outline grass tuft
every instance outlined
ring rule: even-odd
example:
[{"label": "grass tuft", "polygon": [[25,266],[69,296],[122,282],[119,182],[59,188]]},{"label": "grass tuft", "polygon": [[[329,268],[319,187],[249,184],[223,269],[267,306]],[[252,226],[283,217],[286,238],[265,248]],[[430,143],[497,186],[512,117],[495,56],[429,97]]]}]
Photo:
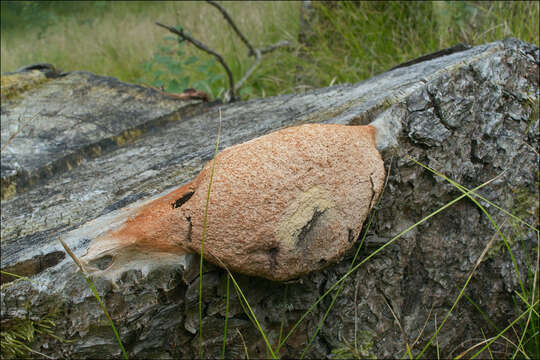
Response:
[{"label": "grass tuft", "polygon": [[86,275],[86,271],[83,265],[76,255],[72,251],[66,243],[59,237],[59,240],[66,251],[79,268],[81,271],[81,273],[87,282],[94,296],[98,302],[110,325],[117,341],[121,349],[124,359],[128,360],[128,356],[121,340],[118,332],[110,315],[107,310],[105,305],[101,299],[91,279]]},{"label": "grass tuft", "polygon": [[[247,50],[216,9],[203,2],[77,1],[65,2],[40,1],[36,2],[2,2],[1,72],[13,71],[21,66],[48,61],[64,71],[83,70],[115,77],[129,83],[152,84],[157,77],[167,85],[200,87],[201,91],[216,92],[224,80],[224,74],[217,64],[204,65],[213,59],[190,45],[181,49],[176,40],[154,25],[155,21],[181,27],[225,57],[237,81],[256,60],[247,56]],[[252,75],[240,95],[245,99],[276,95],[318,87],[362,81],[406,61],[431,52],[460,43],[475,45],[511,37],[539,45],[539,1],[501,2],[464,1],[460,2],[359,2],[343,1],[339,2],[313,2],[316,12],[312,27],[311,46],[299,43],[289,50],[280,50],[268,55]],[[300,29],[299,18],[301,2],[264,1],[258,2],[228,1],[223,4],[240,29],[254,46],[269,45],[281,40],[297,41]],[[181,67],[181,74],[175,74],[171,67],[160,67],[161,49],[167,49],[175,63]],[[201,58],[199,63],[188,65],[193,57]],[[175,55],[177,50],[183,50],[180,58]],[[211,90],[205,87],[215,81]],[[203,72],[196,68],[202,64]]]}]

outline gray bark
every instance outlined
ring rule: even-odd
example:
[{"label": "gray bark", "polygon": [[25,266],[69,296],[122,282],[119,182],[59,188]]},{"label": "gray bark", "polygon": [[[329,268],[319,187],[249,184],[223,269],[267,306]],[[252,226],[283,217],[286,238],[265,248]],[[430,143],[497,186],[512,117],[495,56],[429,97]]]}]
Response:
[{"label": "gray bark", "polygon": [[[16,84],[12,94],[2,89],[2,191],[1,270],[30,277],[34,281],[16,280],[2,273],[1,320],[6,328],[27,315],[33,320],[54,313],[54,333],[70,343],[42,334],[31,345],[37,351],[53,357],[114,358],[121,351],[103,314],[77,267],[61,248],[57,237],[62,237],[79,257],[85,254],[89,241],[110,228],[131,208],[189,182],[213,155],[218,127],[218,107],[166,98],[154,91],[85,72],[75,72],[47,77],[38,68],[2,76]],[[478,193],[538,228],[539,76],[539,47],[510,38],[389,71],[364,82],[222,106],[222,149],[281,128],[306,123],[368,124],[373,121],[402,124],[385,130],[390,134],[379,140],[389,179],[360,254],[363,258],[403,230],[462,194],[459,190],[410,161],[409,156],[435,169],[470,189],[506,172]],[[411,344],[425,326],[412,354],[418,353],[434,333],[435,325],[446,315],[480,255],[496,232],[489,220],[472,201],[464,199],[410,231],[365,263],[345,281],[343,289],[307,357],[328,357],[358,341],[362,356],[403,357],[405,348],[401,333],[389,309],[390,305]],[[191,256],[150,259],[141,254],[118,280],[118,289],[106,278],[95,277],[94,282],[116,325],[131,358],[191,358],[199,355],[198,258]],[[348,271],[353,253],[339,263],[287,285],[253,277],[235,276],[272,344],[278,340],[282,319],[286,331],[318,297]],[[466,292],[498,328],[503,328],[518,315],[512,297],[520,288],[512,261],[500,237],[477,269]],[[225,308],[225,271],[206,263],[203,281],[203,356],[220,357]],[[474,342],[497,333],[470,303],[462,299],[437,337],[442,357],[455,356]],[[263,341],[232,291],[226,357],[244,357],[243,340],[251,357],[267,357]],[[310,313],[281,350],[280,356],[298,358],[330,302],[328,297]],[[536,231],[524,226],[511,247],[526,287],[533,283],[526,265],[538,244]],[[492,206],[481,201],[509,238],[518,223]]]}]

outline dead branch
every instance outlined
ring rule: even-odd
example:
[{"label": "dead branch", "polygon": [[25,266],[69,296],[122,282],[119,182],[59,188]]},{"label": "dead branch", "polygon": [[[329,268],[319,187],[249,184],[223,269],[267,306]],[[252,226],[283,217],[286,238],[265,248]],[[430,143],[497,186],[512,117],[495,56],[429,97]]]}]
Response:
[{"label": "dead branch", "polygon": [[269,53],[279,48],[283,47],[287,47],[292,45],[290,41],[285,40],[281,40],[274,44],[259,49],[262,56],[263,54]]},{"label": "dead branch", "polygon": [[256,58],[255,63],[249,68],[241,79],[236,83],[235,87],[235,91],[236,91],[242,87],[245,82],[248,78],[259,65],[261,62],[261,58],[262,58],[260,50],[256,49],[254,49]]},{"label": "dead branch", "polygon": [[217,58],[217,59],[224,68],[227,74],[229,81],[229,92],[230,100],[233,101],[235,100],[234,91],[234,82],[232,73],[230,69],[224,60],[222,56],[197,40],[188,35],[184,33],[183,29],[178,30],[178,29],[156,22],[156,25],[160,26],[181,37],[182,40],[185,40],[191,43],[201,50],[202,50],[212,55]]},{"label": "dead branch", "polygon": [[216,2],[211,0],[207,0],[207,2],[211,5],[215,7],[219,10],[226,20],[249,50],[249,52],[248,56],[252,56],[256,55],[255,50],[252,45],[251,45],[247,39],[237,27],[228,13],[221,5]]},{"label": "dead branch", "polygon": [[204,102],[208,102],[211,100],[209,95],[207,93],[191,88],[186,89],[181,93],[168,93],[151,85],[147,84],[142,84],[163,95],[175,99],[186,100],[201,100]]},{"label": "dead branch", "polygon": [[239,81],[235,85],[232,73],[222,56],[190,36],[184,33],[183,29],[178,30],[178,29],[156,22],[157,25],[167,29],[171,32],[179,36],[184,40],[186,40],[202,50],[216,57],[226,71],[229,81],[229,90],[225,97],[225,101],[235,101],[235,92],[239,90],[242,87],[249,77],[260,64],[262,59],[262,55],[269,53],[279,48],[283,47],[290,46],[292,42],[283,40],[263,48],[254,48],[243,34],[238,28],[226,10],[226,9],[216,2],[212,0],[207,0],[208,3],[218,9],[226,20],[249,50],[248,56],[255,56],[255,61]]}]

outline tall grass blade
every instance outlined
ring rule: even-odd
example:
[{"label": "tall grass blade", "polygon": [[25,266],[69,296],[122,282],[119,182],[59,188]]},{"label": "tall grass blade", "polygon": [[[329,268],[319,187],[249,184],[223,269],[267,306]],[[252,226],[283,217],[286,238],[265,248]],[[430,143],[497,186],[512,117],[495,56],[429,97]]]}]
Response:
[{"label": "tall grass blade", "polygon": [[239,330],[238,327],[236,330],[240,337],[242,342],[245,354],[246,355],[246,359],[249,360],[249,353],[244,339],[242,334]]},{"label": "tall grass blade", "polygon": [[[18,279],[19,280],[24,280],[33,282],[37,284],[38,283],[34,280],[24,276],[19,275],[9,272],[2,270],[0,270],[0,273],[14,277]],[[2,287],[3,287],[10,283],[5,283],[7,284],[3,284]]]},{"label": "tall grass blade", "polygon": [[[522,347],[524,339],[528,332],[527,331],[530,324],[533,330],[531,330],[534,334],[538,333],[536,326],[540,325],[539,322],[540,317],[535,308],[529,314],[524,328],[515,352],[512,357],[513,360],[519,351]],[[531,303],[535,303],[535,298],[538,296],[537,291],[538,275],[540,268],[540,234],[537,234],[537,256],[536,263],[533,280],[533,287],[531,295]],[[532,355],[537,358],[540,357],[540,338],[536,335],[531,335],[531,337],[535,343],[535,351],[537,353]],[[529,305],[525,297],[525,294],[522,295],[518,293],[517,294],[522,300],[525,304]],[[531,321],[534,312],[535,317],[535,321]]]},{"label": "tall grass blade", "polygon": [[515,319],[505,328],[498,334],[492,338],[491,339],[488,343],[472,356],[471,359],[475,358],[480,354],[496,340],[500,337],[507,331],[513,327],[516,324],[526,315],[530,313],[533,309],[535,307],[538,305],[539,301],[537,300],[536,302],[531,305],[528,309],[521,314]]},{"label": "tall grass blade", "polygon": [[214,256],[220,264],[222,268],[226,270],[229,276],[233,283],[236,292],[245,313],[257,328],[261,334],[266,345],[267,349],[270,353],[273,359],[277,359],[277,357],[269,342],[267,337],[250,305],[241,289],[233,275],[225,264],[221,260],[220,258],[214,255]]},{"label": "tall grass blade", "polygon": [[261,334],[266,345],[267,349],[270,353],[273,359],[278,359],[274,351],[271,346],[267,337],[252,309],[244,294],[238,284],[231,272],[226,268],[229,275],[237,292],[240,296],[240,300],[244,302],[249,312],[248,315],[255,324],[257,328]]},{"label": "tall grass blade", "polygon": [[472,304],[475,309],[479,312],[489,325],[493,327],[498,333],[500,330],[491,320],[487,315],[474,300],[469,297],[468,295],[464,294],[464,298]]},{"label": "tall grass blade", "polygon": [[[523,281],[522,282],[517,263],[510,247],[509,243],[491,217],[487,212],[476,200],[471,198],[471,199],[488,217],[497,230],[503,240],[512,260],[523,295],[515,293],[527,303],[524,299],[526,292]],[[491,205],[503,212],[536,232],[540,244],[540,233],[536,228],[523,221],[500,207],[477,194],[472,194],[475,196],[487,202]],[[518,352],[522,351],[521,347],[524,339],[527,334],[527,330],[533,314],[535,314],[534,310],[530,312],[518,344],[512,358],[516,357]],[[456,187],[461,191],[466,191],[466,188],[443,175],[419,163],[413,159],[410,159],[435,174],[441,177]],[[537,253],[536,270],[534,273],[533,289],[531,303],[534,303],[536,292],[538,268],[540,259],[539,247],[537,245]],[[536,354],[540,355],[540,339],[535,339],[537,345]],[[536,313],[537,319],[538,317],[538,313]],[[533,327],[535,322],[533,320]]]},{"label": "tall grass blade", "polygon": [[[476,269],[483,259],[491,245],[495,239],[495,237],[493,237],[484,250],[478,259],[452,306],[437,329],[435,333],[417,356],[419,359],[431,344],[433,340],[438,334],[442,328],[457,304],[463,295],[465,290],[469,283]],[[496,230],[503,240],[510,254],[523,293],[525,293],[524,286],[520,276],[518,267],[516,261],[510,248],[510,246],[506,238],[502,233],[499,227],[484,207],[471,195],[467,195],[471,201],[473,201],[488,218]],[[445,176],[423,164],[409,157],[409,159],[427,170],[440,177],[445,179],[462,192],[468,194],[471,192],[466,192],[463,187]]]},{"label": "tall grass blade", "polygon": [[87,282],[92,291],[94,296],[97,300],[101,308],[108,320],[113,332],[120,347],[123,355],[124,359],[128,360],[128,356],[121,340],[118,332],[110,315],[107,310],[98,293],[93,283],[90,278],[86,274],[85,269],[80,261],[65,242],[60,238],[58,239],[68,254],[70,256],[80,269],[83,276]]},{"label": "tall grass blade", "polygon": [[[523,293],[525,293],[524,285],[520,275],[519,268],[508,241],[500,229],[487,210],[472,196],[468,196],[470,200],[474,202],[488,218],[497,231],[501,238],[502,238],[512,260],[513,265],[520,285]],[[467,192],[463,186],[448,178],[444,175],[428,167],[409,157],[409,159],[436,175],[444,179],[450,183],[459,190],[464,193]],[[477,195],[473,193],[472,195]]]},{"label": "tall grass blade", "polygon": [[[287,308],[286,304],[288,291],[288,284],[285,284],[284,294],[283,299],[283,309],[282,320],[281,320],[279,336],[278,340],[278,344],[280,343],[283,336],[283,331],[285,324],[286,312]],[[280,354],[279,353],[279,349],[276,349],[276,353]]]},{"label": "tall grass blade", "polygon": [[307,316],[314,310],[316,306],[340,284],[345,280],[362,265],[384,249],[394,243],[397,239],[417,226],[423,223],[452,205],[492,182],[501,176],[504,172],[500,174],[482,184],[470,190],[444,205],[414,224],[402,231],[390,240],[369,255],[345,274],[324,293],[320,298],[316,300],[292,327],[284,338],[278,345],[278,350],[282,346]]},{"label": "tall grass blade", "polygon": [[221,108],[219,108],[219,120],[218,131],[214,155],[212,162],[211,170],[206,200],[203,223],[203,227],[201,243],[200,259],[199,276],[199,355],[201,359],[203,356],[202,344],[203,340],[202,325],[202,294],[203,274],[204,244],[206,235],[207,225],[208,211],[213,178],[216,160],[218,152],[220,140],[221,130],[221,123],[222,119],[221,112]]},{"label": "tall grass blade", "polygon": [[[440,359],[440,352],[439,345],[438,336],[436,336],[436,347],[437,359]],[[437,329],[437,318],[435,313],[434,318],[435,322],[435,326]]]}]

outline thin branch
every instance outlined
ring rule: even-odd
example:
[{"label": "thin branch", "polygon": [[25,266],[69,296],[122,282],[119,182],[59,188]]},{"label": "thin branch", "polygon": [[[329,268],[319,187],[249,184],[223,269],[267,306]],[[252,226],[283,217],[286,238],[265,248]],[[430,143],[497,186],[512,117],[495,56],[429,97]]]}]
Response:
[{"label": "thin branch", "polygon": [[207,0],[208,3],[218,9],[236,33],[244,43],[249,50],[249,52],[248,56],[252,56],[256,55],[255,49],[253,47],[249,42],[247,39],[240,31],[237,27],[228,13],[221,5],[216,2],[211,0]]},{"label": "thin branch", "polygon": [[235,86],[235,91],[238,91],[242,87],[244,83],[258,66],[260,65],[262,59],[262,55],[273,51],[279,48],[289,46],[291,42],[282,40],[272,45],[265,47],[261,49],[258,48],[254,49],[256,59],[253,65],[246,72],[243,77],[239,80]]},{"label": "thin branch", "polygon": [[262,59],[262,55],[269,53],[279,48],[283,47],[290,46],[292,42],[283,40],[263,48],[254,48],[243,34],[238,28],[226,10],[218,3],[212,0],[207,0],[208,3],[218,9],[235,32],[249,50],[248,56],[255,56],[255,61],[239,81],[235,85],[232,73],[222,56],[217,53],[195,39],[184,33],[183,29],[178,30],[178,29],[164,25],[156,21],[157,25],[167,29],[171,32],[179,36],[184,40],[186,40],[202,50],[216,57],[226,71],[229,81],[229,92],[226,96],[226,99],[229,95],[231,101],[235,101],[235,92],[240,89],[255,70],[260,64]]},{"label": "thin branch", "polygon": [[236,91],[242,87],[244,83],[253,72],[259,65],[261,63],[262,55],[261,57],[261,52],[257,49],[255,49],[255,53],[256,57],[255,63],[249,68],[243,76],[237,83],[235,86],[235,91]]},{"label": "thin branch", "polygon": [[261,55],[271,52],[279,48],[283,47],[287,47],[292,45],[292,43],[290,41],[286,40],[281,40],[274,44],[259,49]]},{"label": "thin branch", "polygon": [[172,27],[156,22],[156,25],[162,27],[179,36],[184,40],[186,40],[194,45],[198,48],[212,55],[217,58],[217,59],[224,68],[226,72],[229,79],[229,85],[230,97],[231,101],[235,101],[234,90],[234,81],[232,73],[230,69],[224,60],[222,56],[197,40],[188,35],[184,33],[183,29],[177,30],[176,28]]}]

